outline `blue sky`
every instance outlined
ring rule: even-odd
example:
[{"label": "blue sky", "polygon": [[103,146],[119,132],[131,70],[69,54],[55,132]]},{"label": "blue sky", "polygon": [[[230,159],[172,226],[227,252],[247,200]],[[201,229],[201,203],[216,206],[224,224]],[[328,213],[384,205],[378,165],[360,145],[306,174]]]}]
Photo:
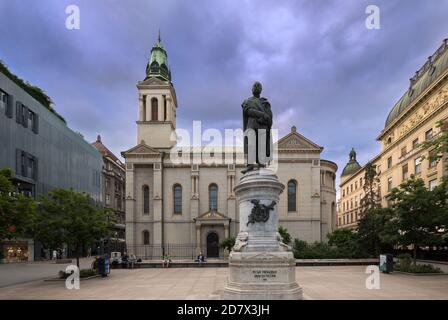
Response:
[{"label": "blue sky", "polygon": [[[375,1],[350,0],[340,1],[253,1],[237,0],[215,1],[208,0],[174,1],[55,0],[25,1],[0,0],[0,56],[14,73],[45,90],[54,100],[56,110],[65,117],[71,129],[81,132],[89,143],[100,133],[105,144],[117,155],[136,144],[136,124],[138,105],[136,83],[144,78],[147,60],[160,28],[168,56],[178,100],[178,127],[190,129],[194,120],[202,120],[202,128],[239,128],[241,124],[241,101],[249,95],[253,80],[263,82],[263,95],[270,100],[274,113],[274,127],[280,128],[280,135],[287,134],[293,124],[299,132],[325,148],[322,157],[336,162],[341,172],[352,146],[357,150],[361,165],[379,153],[380,145],[375,139],[383,128],[388,112],[409,86],[409,79],[448,35],[448,2],[439,0]],[[79,5],[81,24],[80,30],[66,30],[65,25],[65,8],[71,4]],[[380,9],[380,30],[370,30],[365,27],[366,6],[375,3]]]}]

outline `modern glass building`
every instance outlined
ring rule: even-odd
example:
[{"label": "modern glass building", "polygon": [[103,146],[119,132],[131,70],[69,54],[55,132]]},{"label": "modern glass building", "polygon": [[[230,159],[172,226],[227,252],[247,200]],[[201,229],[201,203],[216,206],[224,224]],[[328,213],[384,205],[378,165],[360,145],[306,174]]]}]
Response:
[{"label": "modern glass building", "polygon": [[[51,189],[58,188],[73,189],[77,191],[83,191],[91,195],[94,200],[102,202],[101,183],[101,174],[103,162],[102,155],[78,133],[70,129],[62,117],[37,101],[21,87],[0,71],[0,168],[10,167],[15,175],[14,180],[20,192],[36,198],[41,194],[47,194]],[[16,241],[2,241],[2,248],[0,248],[0,257],[7,261],[30,260],[41,259],[41,247],[30,238]]]}]

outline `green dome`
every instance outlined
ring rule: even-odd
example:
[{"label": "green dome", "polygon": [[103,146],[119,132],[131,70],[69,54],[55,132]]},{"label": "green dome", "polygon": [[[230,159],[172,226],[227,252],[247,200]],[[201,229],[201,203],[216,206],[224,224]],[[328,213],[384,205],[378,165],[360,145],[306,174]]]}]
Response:
[{"label": "green dome", "polygon": [[410,79],[410,86],[406,93],[399,99],[390,112],[385,123],[385,128],[395,120],[399,118],[400,116],[414,100],[416,98],[425,90],[430,86],[432,82],[440,76],[448,67],[448,39],[445,39],[441,47],[431,56],[428,59],[421,69],[417,71],[413,78]]},{"label": "green dome", "polygon": [[167,53],[163,46],[161,42],[160,35],[159,33],[159,37],[157,43],[152,47],[150,56],[149,61],[146,68],[146,79],[150,77],[156,77],[162,80],[167,81],[171,81],[171,74],[168,63]]},{"label": "green dome", "polygon": [[353,147],[349,155],[349,161],[344,168],[341,174],[341,177],[344,176],[350,175],[358,171],[361,167],[359,163],[357,162],[356,157],[356,153],[354,149]]}]

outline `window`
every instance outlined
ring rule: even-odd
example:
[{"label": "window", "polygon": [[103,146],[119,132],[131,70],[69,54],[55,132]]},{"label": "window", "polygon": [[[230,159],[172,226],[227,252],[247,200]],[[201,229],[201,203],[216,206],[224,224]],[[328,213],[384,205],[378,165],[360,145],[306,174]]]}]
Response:
[{"label": "window", "polygon": [[143,214],[149,214],[149,205],[150,207],[149,198],[150,194],[149,189],[150,188],[146,185],[144,186],[143,187]]},{"label": "window", "polygon": [[146,95],[143,95],[142,98],[143,105],[142,106],[142,119],[140,120],[145,121],[146,121],[146,113],[147,109],[146,104]]},{"label": "window", "polygon": [[16,103],[16,122],[20,124],[24,127],[26,128],[30,128],[33,132],[37,134],[38,132],[38,115],[32,111],[27,107],[20,102],[18,100]]},{"label": "window", "polygon": [[434,180],[430,180],[429,183],[429,189],[431,192],[434,188],[438,186],[438,180],[436,179],[432,179]]},{"label": "window", "polygon": [[391,192],[392,190],[392,177],[389,177],[388,180],[387,188],[388,192]]},{"label": "window", "polygon": [[401,148],[401,157],[404,157],[405,156],[407,152],[407,148],[406,147],[402,147],[404,148]]},{"label": "window", "polygon": [[360,187],[362,187],[362,176],[360,179]]},{"label": "window", "polygon": [[111,195],[107,194],[105,196],[105,203],[106,205],[110,205],[110,196]]},{"label": "window", "polygon": [[143,230],[143,244],[145,245],[149,245],[150,243],[149,235],[149,231],[145,230],[144,232]]},{"label": "window", "polygon": [[164,121],[168,120],[167,119],[167,104],[166,95],[163,95],[164,112]]},{"label": "window", "polygon": [[415,139],[414,139],[412,143],[413,149],[416,149],[419,145],[419,139],[417,138]]},{"label": "window", "polygon": [[122,209],[122,200],[120,196],[117,196],[116,199],[117,209],[120,210]]},{"label": "window", "polygon": [[432,129],[428,129],[430,130],[426,131],[425,135],[425,139],[428,140],[432,139],[433,135],[433,131]]},{"label": "window", "polygon": [[0,91],[0,113],[4,113],[6,114],[8,103],[8,94],[5,92],[1,90]]},{"label": "window", "polygon": [[358,187],[358,184],[356,180],[355,185],[355,191]]},{"label": "window", "polygon": [[151,101],[151,120],[156,121],[158,120],[158,102],[157,98],[152,98]]},{"label": "window", "polygon": [[5,112],[6,116],[10,118],[14,117],[13,116],[13,100],[12,96],[8,94],[4,91],[0,90],[0,112]]},{"label": "window", "polygon": [[404,180],[408,179],[409,176],[408,171],[408,166],[406,163],[402,168],[402,179]]},{"label": "window", "polygon": [[435,150],[433,150],[429,152],[429,167],[432,168],[436,167],[438,162],[436,158],[437,154],[436,154]]},{"label": "window", "polygon": [[287,190],[288,212],[296,212],[297,210],[297,205],[296,201],[297,197],[297,184],[295,180],[290,180],[287,185],[288,190]]},{"label": "window", "polygon": [[110,185],[110,179],[108,178],[106,178],[105,183],[105,189],[108,190]]},{"label": "window", "polygon": [[419,158],[417,158],[414,160],[415,166],[415,173],[417,174],[421,173],[421,164],[422,160],[419,156]]},{"label": "window", "polygon": [[345,197],[345,188],[343,191],[343,197]]},{"label": "window", "polygon": [[37,176],[38,168],[37,164],[38,162],[37,158],[28,153],[25,152],[21,150],[17,149],[16,152],[16,172],[23,177],[29,178],[35,180],[37,180]]},{"label": "window", "polygon": [[353,192],[353,184],[351,184],[350,187],[350,192]]},{"label": "window", "polygon": [[389,157],[387,160],[387,167],[389,170],[392,166],[392,157]]},{"label": "window", "polygon": [[209,210],[211,211],[215,211],[217,210],[218,202],[218,186],[214,183],[209,186]]},{"label": "window", "polygon": [[181,185],[177,184],[176,183],[173,187],[173,193],[174,209],[174,213],[177,214],[181,214],[182,212],[182,189]]}]

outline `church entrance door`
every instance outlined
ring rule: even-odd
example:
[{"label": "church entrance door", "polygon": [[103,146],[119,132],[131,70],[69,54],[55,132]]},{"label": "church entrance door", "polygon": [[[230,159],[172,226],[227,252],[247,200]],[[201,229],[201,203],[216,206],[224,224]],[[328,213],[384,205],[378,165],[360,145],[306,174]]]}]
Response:
[{"label": "church entrance door", "polygon": [[218,258],[219,256],[219,237],[217,233],[213,232],[212,232],[207,235],[207,258]]}]

